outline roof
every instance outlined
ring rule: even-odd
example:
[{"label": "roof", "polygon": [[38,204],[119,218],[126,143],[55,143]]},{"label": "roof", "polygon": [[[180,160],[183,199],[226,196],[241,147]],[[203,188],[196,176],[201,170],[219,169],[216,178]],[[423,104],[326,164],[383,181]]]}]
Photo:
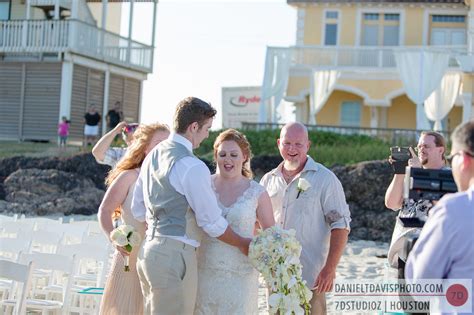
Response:
[{"label": "roof", "polygon": [[287,4],[310,3],[418,3],[437,4],[435,3],[444,4],[465,4],[465,0],[287,0]]}]

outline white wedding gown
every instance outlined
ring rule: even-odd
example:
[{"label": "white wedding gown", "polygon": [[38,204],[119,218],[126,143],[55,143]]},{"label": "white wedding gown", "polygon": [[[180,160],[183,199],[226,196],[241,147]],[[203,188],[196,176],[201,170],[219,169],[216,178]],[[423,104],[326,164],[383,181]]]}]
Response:
[{"label": "white wedding gown", "polygon": [[[248,258],[235,247],[205,235],[198,250],[198,287],[195,314],[201,315],[222,314],[258,314],[258,272],[251,265]],[[230,207],[225,207],[219,202],[224,216],[233,230],[240,235],[244,237],[252,238],[256,220],[256,211],[258,199],[265,188],[256,182],[252,180],[249,187]],[[219,197],[216,192],[218,202]]]}]

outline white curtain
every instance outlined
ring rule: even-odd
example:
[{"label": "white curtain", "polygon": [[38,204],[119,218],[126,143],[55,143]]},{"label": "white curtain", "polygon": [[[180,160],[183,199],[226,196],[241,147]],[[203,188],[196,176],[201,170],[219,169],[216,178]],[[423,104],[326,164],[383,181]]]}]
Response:
[{"label": "white curtain", "polygon": [[408,97],[416,104],[416,128],[419,130],[429,130],[430,126],[423,107],[423,104],[428,97],[440,84],[444,74],[448,66],[449,59],[449,55],[445,53],[421,51],[401,51],[395,53],[395,57],[398,71]]},{"label": "white curtain", "polygon": [[272,109],[272,113],[271,122],[277,122],[279,119],[278,114],[278,108],[286,92],[289,75],[289,70],[291,62],[291,54],[292,50],[289,48],[267,48],[264,77],[262,85],[261,101],[259,111],[259,122],[268,122],[267,113],[268,108],[267,107],[268,102],[270,101]]},{"label": "white curtain", "polygon": [[326,102],[333,90],[337,80],[340,76],[340,72],[333,70],[327,70],[323,71],[316,71],[313,73],[312,80],[311,96],[310,99],[311,100],[310,107],[309,124],[316,124],[316,115],[322,108]]},{"label": "white curtain", "polygon": [[445,75],[442,80],[440,85],[428,98],[425,102],[425,111],[429,120],[435,121],[433,130],[440,131],[442,130],[441,120],[449,113],[455,102],[458,95],[461,81],[461,74],[450,73]]}]

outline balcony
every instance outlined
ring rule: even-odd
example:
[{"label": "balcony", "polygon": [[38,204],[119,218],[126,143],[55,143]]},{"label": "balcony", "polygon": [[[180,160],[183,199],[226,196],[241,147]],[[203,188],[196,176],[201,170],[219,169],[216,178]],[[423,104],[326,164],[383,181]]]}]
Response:
[{"label": "balcony", "polygon": [[30,20],[0,21],[0,53],[32,54],[41,53],[74,53],[109,63],[148,73],[152,73],[153,55],[153,47],[140,43],[110,32],[100,29],[93,25],[77,20],[69,19],[67,20]]},{"label": "balcony", "polygon": [[269,50],[290,50],[291,66],[295,66],[303,68],[354,70],[358,68],[365,69],[373,68],[384,69],[396,68],[395,52],[400,51],[419,51],[446,52],[450,54],[450,67],[455,68],[459,68],[459,64],[456,57],[460,56],[467,55],[467,46],[409,46],[375,47],[321,46],[295,46],[290,48],[269,47]]}]

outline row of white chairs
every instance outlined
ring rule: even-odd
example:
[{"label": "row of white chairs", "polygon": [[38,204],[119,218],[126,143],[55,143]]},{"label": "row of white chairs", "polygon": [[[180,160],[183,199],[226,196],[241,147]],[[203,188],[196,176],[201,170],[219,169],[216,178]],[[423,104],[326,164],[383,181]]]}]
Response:
[{"label": "row of white chairs", "polygon": [[[44,314],[55,310],[62,314],[70,312],[81,314],[97,313],[100,302],[100,295],[90,296],[79,293],[87,287],[104,287],[106,275],[111,262],[112,247],[100,229],[98,222],[86,222],[81,221],[65,224],[63,220],[55,220],[40,218],[29,219],[23,218],[5,218],[0,215],[0,259],[9,260],[9,264],[23,264],[23,270],[26,265],[29,255],[39,255],[40,258],[32,259],[34,267],[28,282],[31,287],[25,303],[29,309],[41,309]],[[11,301],[0,304],[4,306],[3,313],[9,313],[16,309],[20,310],[22,305],[16,305],[13,301],[22,295],[13,286],[14,281],[0,280],[0,293],[3,301]],[[59,281],[54,272],[35,260],[58,255],[57,261],[61,257],[74,257],[73,261],[66,260],[68,266],[67,281]],[[40,298],[55,302],[37,302]]]}]

